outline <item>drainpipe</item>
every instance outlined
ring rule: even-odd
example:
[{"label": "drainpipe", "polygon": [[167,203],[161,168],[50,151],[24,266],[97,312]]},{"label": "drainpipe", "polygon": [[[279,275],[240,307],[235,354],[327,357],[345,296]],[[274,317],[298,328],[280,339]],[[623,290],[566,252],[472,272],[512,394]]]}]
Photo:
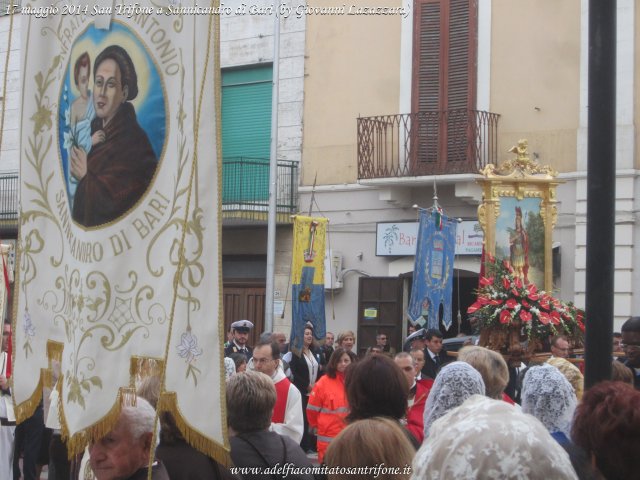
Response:
[{"label": "drainpipe", "polygon": [[272,103],[271,130],[270,165],[269,190],[268,228],[266,281],[265,298],[265,320],[264,325],[265,331],[273,332],[275,265],[277,191],[277,154],[278,132],[278,110],[279,88],[279,69],[280,19],[279,14],[274,12],[273,80]]}]

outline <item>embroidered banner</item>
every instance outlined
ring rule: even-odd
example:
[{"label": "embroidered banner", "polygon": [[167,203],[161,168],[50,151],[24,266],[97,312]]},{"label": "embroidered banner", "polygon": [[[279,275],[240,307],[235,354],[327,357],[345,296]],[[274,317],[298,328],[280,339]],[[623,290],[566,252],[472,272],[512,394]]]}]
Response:
[{"label": "embroidered banner", "polygon": [[427,328],[439,328],[439,308],[443,305],[443,323],[446,329],[450,328],[452,321],[452,296],[456,230],[457,220],[449,218],[436,211],[421,210],[411,296],[409,304],[408,313],[412,321],[424,325],[426,320]]},{"label": "embroidered banner", "polygon": [[301,351],[305,325],[309,322],[314,326],[314,338],[322,342],[326,336],[325,309],[324,276],[325,242],[328,219],[319,217],[315,218],[303,216],[295,216],[294,225],[292,271],[292,326],[290,338],[290,347],[293,353],[297,354]]},{"label": "embroidered banner", "polygon": [[[106,9],[85,11],[84,5],[60,4],[51,15],[22,15],[22,50],[21,216],[16,310],[14,395],[18,420],[29,417],[40,400],[42,383],[52,356],[61,360],[60,411],[63,434],[69,435],[72,454],[109,430],[118,416],[121,400],[149,358],[165,369],[166,379],[157,408],[171,411],[187,441],[202,451],[223,460],[226,455],[221,340],[223,332],[220,287],[219,100],[218,15],[179,15],[175,2],[141,1],[130,12],[104,1]],[[48,8],[49,2],[33,1],[30,8]],[[182,2],[181,7],[195,6],[195,2]]]}]

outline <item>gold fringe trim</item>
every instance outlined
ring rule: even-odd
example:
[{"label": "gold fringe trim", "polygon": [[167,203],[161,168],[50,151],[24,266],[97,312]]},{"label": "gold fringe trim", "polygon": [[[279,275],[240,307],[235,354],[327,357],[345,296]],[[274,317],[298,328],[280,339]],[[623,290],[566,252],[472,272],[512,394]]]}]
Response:
[{"label": "gold fringe trim", "polygon": [[132,389],[121,387],[118,392],[115,403],[109,411],[101,419],[90,426],[70,437],[65,415],[62,398],[59,403],[59,415],[61,427],[61,436],[67,446],[69,459],[82,452],[91,443],[98,440],[103,437],[112,430],[119,420],[121,410],[123,405],[135,405],[137,396]]},{"label": "gold fringe trim", "polygon": [[12,392],[13,401],[15,406],[14,410],[17,424],[21,423],[31,417],[42,400],[42,390],[45,376],[48,369],[41,369],[40,377],[36,387],[30,398],[18,405]]},{"label": "gold fringe trim", "polygon": [[46,388],[51,389],[53,386],[53,373],[51,368],[47,368],[49,369],[43,369],[42,373],[41,373],[43,388]]},{"label": "gold fringe trim", "polygon": [[177,398],[175,392],[163,392],[158,401],[157,412],[168,412],[173,415],[176,425],[187,442],[198,451],[214,459],[219,463],[227,467],[232,465],[230,454],[230,448],[225,435],[225,445],[222,445],[209,438],[192,426],[185,420],[177,406]]},{"label": "gold fringe trim", "polygon": [[62,356],[64,348],[64,343],[59,342],[51,340],[47,340],[47,354],[49,362],[54,361],[62,362]]}]

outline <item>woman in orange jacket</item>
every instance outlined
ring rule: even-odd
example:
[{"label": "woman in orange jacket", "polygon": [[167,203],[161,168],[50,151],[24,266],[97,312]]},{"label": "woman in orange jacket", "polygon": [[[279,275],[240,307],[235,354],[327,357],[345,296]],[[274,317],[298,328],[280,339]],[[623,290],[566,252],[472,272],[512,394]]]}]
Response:
[{"label": "woman in orange jacket", "polygon": [[317,381],[310,395],[306,410],[309,426],[317,430],[317,442],[318,460],[321,464],[324,454],[331,440],[339,434],[346,426],[344,419],[349,411],[344,384],[344,373],[347,368],[358,357],[352,352],[338,346],[331,356],[326,369],[326,374]]}]

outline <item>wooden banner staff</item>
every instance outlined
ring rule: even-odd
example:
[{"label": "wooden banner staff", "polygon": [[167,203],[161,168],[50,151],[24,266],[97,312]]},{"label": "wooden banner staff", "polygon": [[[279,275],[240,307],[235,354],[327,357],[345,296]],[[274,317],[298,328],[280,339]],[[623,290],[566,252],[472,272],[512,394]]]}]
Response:
[{"label": "wooden banner staff", "polygon": [[311,217],[312,215],[313,204],[315,200],[315,191],[317,179],[317,172],[316,172],[312,189],[310,203],[309,207],[308,216]]}]

